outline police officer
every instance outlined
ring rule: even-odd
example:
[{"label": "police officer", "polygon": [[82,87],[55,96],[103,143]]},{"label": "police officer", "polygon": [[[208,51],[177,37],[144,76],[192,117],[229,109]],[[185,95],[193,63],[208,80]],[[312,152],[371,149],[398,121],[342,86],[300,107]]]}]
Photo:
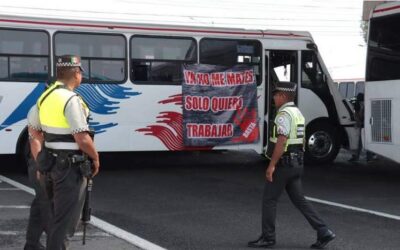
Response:
[{"label": "police officer", "polygon": [[47,193],[52,203],[52,216],[49,227],[49,233],[47,239],[47,250],[54,250],[67,249],[67,237],[72,236],[78,223],[84,200],[86,180],[82,174],[81,166],[86,165],[80,160],[87,156],[92,160],[92,175],[95,176],[99,170],[99,157],[89,132],[88,122],[89,110],[82,98],[73,91],[81,84],[83,68],[81,66],[80,56],[67,55],[56,58],[57,81],[44,92],[37,101],[37,105],[32,108],[27,116],[32,128],[44,135],[44,146],[37,157],[39,170],[47,176],[45,184]]},{"label": "police officer", "polygon": [[[358,145],[357,150],[353,153],[351,158],[348,160],[351,162],[355,162],[359,161],[360,156],[363,149],[362,136],[362,131],[364,127],[364,114],[365,110],[364,95],[363,93],[359,93],[356,97],[356,101],[354,105],[354,113],[355,121],[354,127],[356,128],[358,136]],[[366,151],[366,156],[367,162],[378,159],[377,158],[377,156],[373,153],[369,151]]]},{"label": "police officer", "polygon": [[273,247],[276,243],[275,226],[277,202],[284,188],[294,204],[302,213],[313,228],[317,233],[317,241],[310,248],[323,249],[331,240],[335,239],[335,235],[318,215],[309,202],[305,199],[302,188],[301,177],[303,170],[303,152],[305,133],[305,120],[299,109],[295,106],[294,101],[296,90],[296,84],[289,82],[278,82],[273,92],[273,97],[275,105],[278,110],[274,122],[274,126],[266,155],[270,159],[266,172],[266,179],[263,197],[262,212],[262,235],[256,240],[248,242],[248,247]]},{"label": "police officer", "polygon": [[45,232],[48,233],[48,228],[50,216],[50,203],[48,199],[44,189],[41,187],[40,182],[41,175],[38,170],[36,162],[37,154],[41,149],[43,141],[44,140],[42,134],[37,131],[37,129],[32,128],[32,125],[28,123],[28,127],[31,156],[28,161],[28,172],[29,180],[35,192],[35,196],[32,202],[31,206],[26,235],[26,243],[23,250],[45,250],[45,248],[40,242],[41,235]]}]

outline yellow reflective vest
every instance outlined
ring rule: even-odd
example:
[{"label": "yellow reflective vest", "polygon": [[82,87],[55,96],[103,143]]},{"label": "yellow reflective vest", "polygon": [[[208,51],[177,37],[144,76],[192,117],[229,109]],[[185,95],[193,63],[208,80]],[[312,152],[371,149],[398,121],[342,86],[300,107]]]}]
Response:
[{"label": "yellow reflective vest", "polygon": [[[72,135],[70,126],[65,116],[65,108],[67,104],[73,97],[78,95],[76,93],[64,87],[62,83],[57,81],[44,92],[39,98],[37,102],[37,106],[39,111],[39,117],[45,140],[45,146],[52,149],[69,150],[78,150],[79,148]],[[83,101],[80,97],[83,108],[88,109],[87,105]]]},{"label": "yellow reflective vest", "polygon": [[[287,139],[285,146],[284,152],[287,152],[290,146],[300,146],[304,147],[305,135],[305,118],[297,107],[293,105],[288,105],[278,112],[277,117],[278,117],[280,113],[285,113],[289,115],[291,119],[291,123],[290,132]],[[266,154],[267,158],[271,158],[275,145],[277,141],[277,127],[275,122],[271,137],[269,139],[270,143],[268,146],[268,150]]]}]

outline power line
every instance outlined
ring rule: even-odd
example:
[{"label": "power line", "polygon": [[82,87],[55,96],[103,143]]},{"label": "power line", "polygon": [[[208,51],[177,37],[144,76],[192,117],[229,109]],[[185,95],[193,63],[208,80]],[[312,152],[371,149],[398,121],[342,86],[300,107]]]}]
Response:
[{"label": "power line", "polygon": [[264,20],[283,21],[307,21],[330,22],[348,22],[361,21],[358,19],[331,19],[309,18],[297,18],[299,19],[291,18],[283,18],[261,17],[250,17],[216,16],[194,15],[188,15],[166,14],[145,13],[123,12],[119,12],[107,11],[109,12],[92,10],[88,11],[84,10],[62,9],[49,8],[29,7],[20,7],[5,5],[1,5],[0,7],[9,8],[15,8],[29,10],[55,11],[64,12],[84,13],[97,14],[113,14],[126,15],[145,16],[154,17],[152,16],[163,17],[175,17],[196,18],[219,19],[249,20],[259,20],[266,21]]},{"label": "power line", "polygon": [[[185,24],[190,24],[194,25],[199,24],[217,27],[221,27],[224,25],[234,26],[238,28],[247,28],[250,26],[258,26],[258,29],[277,29],[296,30],[303,31],[307,29],[311,32],[325,33],[334,34],[345,35],[354,34],[361,35],[361,32],[341,29],[337,30],[338,27],[348,27],[346,26],[322,26],[314,25],[316,26],[308,25],[297,25],[294,28],[293,25],[277,24],[253,23],[255,22],[250,23],[236,22],[214,22],[216,21],[201,22],[194,20],[185,20]],[[153,19],[129,19],[129,21],[133,21],[143,23],[148,23],[159,24],[160,22]],[[178,25],[182,24],[182,20],[163,20],[162,23],[165,24],[169,24]],[[18,14],[22,16],[27,16],[27,13],[19,12],[13,12],[9,14]],[[47,14],[47,17],[60,17],[56,14],[54,15],[50,14]],[[313,29],[314,28],[324,28],[323,30]],[[75,16],[76,19],[79,16]],[[125,19],[121,19],[122,22]]]},{"label": "power line", "polygon": [[[312,8],[310,9],[319,8],[325,8],[329,7],[331,9],[355,10],[361,10],[363,6],[355,7],[349,7],[349,5],[343,6],[336,6],[329,4],[325,6],[320,4],[319,5],[313,4],[297,4],[297,2],[292,2],[288,4],[265,2],[256,2],[246,1],[246,3],[240,2],[236,2],[229,0],[226,1],[220,0],[217,2],[213,2],[212,5],[215,6],[222,6],[226,7],[226,5],[230,6],[261,7],[265,7],[272,8],[270,7],[299,8],[299,7],[306,8]],[[179,1],[169,0],[167,5],[165,1],[159,0],[154,0],[150,1],[146,1],[145,3],[141,1],[138,2],[134,1],[120,1],[129,4],[148,4],[152,5],[157,4],[172,6],[200,7],[205,7],[204,1],[201,3],[197,2]],[[210,8],[209,6],[205,8]]]},{"label": "power line", "polygon": [[[162,2],[152,1],[154,2],[143,2],[135,3],[136,5],[145,6],[160,6],[160,5],[168,7],[181,8],[185,6],[197,11],[199,8],[208,10],[212,12],[213,8],[209,6],[204,6],[204,4],[200,5],[193,6],[186,4],[173,4]],[[324,8],[326,9],[311,9],[306,11],[302,10],[295,6],[289,6],[284,8],[281,7],[275,10],[271,10],[274,14],[281,13],[285,14],[289,12],[300,14],[304,13],[305,14],[310,14],[310,12],[317,12],[311,14],[321,14],[321,11],[324,10],[324,12],[332,12],[336,13],[338,12],[331,9]],[[243,7],[228,5],[230,6],[222,6],[223,10],[230,9],[244,12],[244,9],[250,9],[254,11],[253,6],[249,6],[247,5]],[[89,12],[106,14],[113,13],[109,10],[105,11],[107,12],[101,11],[97,11],[92,8],[90,10],[86,11],[70,9],[64,9],[62,10],[77,12]],[[22,6],[18,6],[2,5],[5,7],[27,8],[34,9],[43,9],[45,8],[30,7]],[[47,8],[47,10],[60,11],[59,9]],[[272,8],[268,5],[263,6],[269,10]],[[258,11],[260,11],[260,8],[254,8]],[[291,8],[296,7],[293,9],[288,9],[288,7]],[[344,8],[343,10],[348,10],[348,8]],[[114,12],[117,13],[125,13],[123,12]],[[147,14],[153,14],[152,12]],[[124,12],[128,15],[129,13]],[[96,7],[101,7],[100,5]],[[140,13],[135,13],[138,14]]]}]

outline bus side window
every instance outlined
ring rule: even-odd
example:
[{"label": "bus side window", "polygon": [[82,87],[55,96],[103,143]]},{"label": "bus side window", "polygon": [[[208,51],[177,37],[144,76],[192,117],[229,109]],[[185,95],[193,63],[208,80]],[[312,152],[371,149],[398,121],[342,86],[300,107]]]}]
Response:
[{"label": "bus side window", "polygon": [[330,92],[327,86],[327,78],[322,69],[319,63],[316,55],[314,51],[309,50],[305,51],[302,51],[302,75],[301,73],[302,81],[302,87],[307,88],[313,90],[317,90],[326,92],[326,91]]},{"label": "bus side window", "polygon": [[271,58],[271,62],[270,77],[271,83],[269,84],[275,85],[279,81],[288,81],[297,83],[297,51],[287,51],[282,50],[282,51],[270,51]]},{"label": "bus side window", "polygon": [[364,93],[365,83],[364,81],[357,81],[356,83],[355,96],[356,96],[360,93]]},{"label": "bus side window", "polygon": [[261,47],[262,47],[260,42],[256,40],[228,39],[204,38],[200,41],[200,63],[215,65],[229,66],[240,65],[247,65],[253,67],[256,76],[257,84],[261,84],[262,76],[261,78],[262,72]]},{"label": "bus side window", "polygon": [[125,37],[119,34],[80,33],[74,32],[57,32],[54,36],[54,46],[55,56],[59,56],[67,54],[73,54],[80,55],[82,59],[82,66],[85,71],[83,75],[83,83],[123,83],[126,78],[126,41]]},{"label": "bus side window", "polygon": [[341,82],[337,84],[339,84],[339,93],[340,93],[342,98],[346,98],[347,94],[347,83],[345,82]]},{"label": "bus side window", "polygon": [[[276,85],[277,82],[282,81],[288,81],[298,83],[297,70],[298,61],[297,58],[298,51],[288,50],[270,50],[270,68],[269,72],[270,78],[270,83],[269,83],[272,88]],[[274,102],[271,99],[271,110],[273,110],[273,115],[275,112]],[[295,104],[298,100],[297,94],[295,98]]]},{"label": "bus side window", "polygon": [[0,29],[0,79],[7,81],[16,81],[31,82],[44,81],[48,80],[49,76],[49,34],[43,31],[10,29]]},{"label": "bus side window", "polygon": [[0,57],[0,79],[3,80],[7,79],[8,77],[8,58],[6,57]]},{"label": "bus side window", "polygon": [[181,85],[183,77],[182,72],[182,65],[186,63],[189,64],[197,62],[197,43],[193,38],[187,37],[175,37],[153,36],[136,35],[131,38],[130,47],[131,45],[131,53],[130,57],[131,63],[131,81],[137,84],[146,84]]}]

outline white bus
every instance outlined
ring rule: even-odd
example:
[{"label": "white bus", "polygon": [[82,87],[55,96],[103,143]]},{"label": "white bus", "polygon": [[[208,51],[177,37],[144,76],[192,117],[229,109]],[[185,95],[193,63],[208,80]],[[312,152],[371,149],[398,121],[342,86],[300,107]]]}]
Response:
[{"label": "white bus", "polygon": [[400,115],[398,111],[400,108],[400,3],[394,2],[377,6],[371,13],[369,24],[368,49],[367,54],[365,93],[365,148],[368,150],[400,163],[400,130],[396,128],[400,121]]},{"label": "white bus", "polygon": [[23,153],[26,144],[26,114],[45,88],[45,83],[54,78],[55,70],[54,57],[65,54],[76,54],[81,56],[85,72],[83,82],[78,91],[88,103],[92,112],[91,126],[96,130],[96,145],[100,152],[129,151],[186,150],[182,142],[182,68],[182,64],[196,63],[218,65],[230,65],[243,64],[252,66],[256,73],[259,118],[261,135],[258,143],[214,147],[214,149],[252,149],[261,154],[267,147],[268,123],[264,122],[264,117],[273,118],[270,90],[273,83],[279,80],[289,80],[299,84],[297,102],[307,121],[307,135],[306,154],[308,161],[319,163],[333,161],[341,146],[356,145],[353,138],[351,111],[342,100],[334,83],[329,75],[310,34],[305,32],[178,26],[150,25],[127,22],[92,20],[94,21],[61,18],[57,19],[0,15],[0,154]]}]

